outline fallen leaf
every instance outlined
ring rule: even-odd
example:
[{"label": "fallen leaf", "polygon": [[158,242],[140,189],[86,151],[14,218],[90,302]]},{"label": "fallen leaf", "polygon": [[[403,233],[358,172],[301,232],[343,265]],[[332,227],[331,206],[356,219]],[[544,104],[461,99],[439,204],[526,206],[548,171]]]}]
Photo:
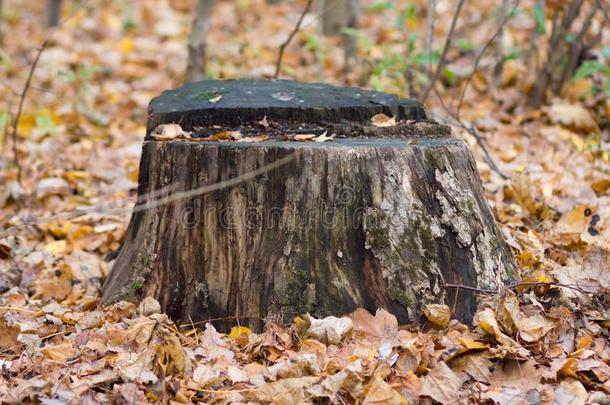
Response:
[{"label": "fallen leaf", "polygon": [[262,135],[251,137],[244,137],[240,139],[237,140],[237,142],[261,142],[265,141],[269,139],[269,136],[265,134],[263,135]]},{"label": "fallen leaf", "polygon": [[42,352],[46,358],[57,361],[63,363],[72,358],[78,353],[76,349],[72,346],[72,343],[68,340],[64,340],[63,342],[55,345],[48,345],[41,349],[41,353]]},{"label": "fallen leaf", "polygon": [[562,125],[583,133],[594,132],[599,131],[599,128],[590,112],[580,104],[572,104],[561,102],[556,102],[544,110],[551,122]]},{"label": "fallen leaf", "polygon": [[451,318],[451,312],[450,308],[446,305],[442,304],[428,304],[424,307],[423,311],[427,319],[435,326],[441,329],[447,327]]},{"label": "fallen leaf", "polygon": [[292,136],[290,139],[297,141],[307,141],[312,140],[317,136],[314,134],[299,134]]},{"label": "fallen leaf", "polygon": [[138,307],[138,311],[144,316],[148,316],[155,313],[161,313],[161,307],[158,301],[154,298],[150,296],[146,296],[140,303]]},{"label": "fallen leaf", "polygon": [[365,388],[366,395],[362,403],[363,405],[382,404],[386,404],[407,405],[408,403],[405,399],[380,377],[376,376]]},{"label": "fallen leaf", "polygon": [[374,115],[371,119],[372,124],[377,127],[388,127],[395,126],[396,124],[396,116],[390,117],[382,113],[378,114]]},{"label": "fallen leaf", "polygon": [[338,344],[353,330],[353,324],[351,319],[347,317],[338,318],[333,316],[331,316],[321,319],[312,318],[309,314],[305,314],[305,319],[311,323],[306,333],[306,336],[311,337],[323,343],[330,344]]},{"label": "fallen leaf", "polygon": [[358,308],[351,314],[349,316],[352,320],[355,332],[364,334],[365,336],[380,339],[389,340],[395,338],[398,333],[398,322],[395,316],[381,308],[377,309],[375,316],[371,315],[368,311],[362,308]]},{"label": "fallen leaf", "polygon": [[223,94],[219,94],[214,97],[210,98],[208,101],[211,103],[215,104],[219,102],[223,97]]},{"label": "fallen leaf", "polygon": [[327,136],[327,131],[324,132],[324,133],[318,136],[313,139],[316,142],[323,142],[332,140],[336,137],[333,135]]},{"label": "fallen leaf", "polygon": [[584,405],[586,403],[588,395],[586,390],[580,382],[576,380],[572,379],[568,379],[561,382],[559,386],[555,391],[555,398],[554,403],[557,404]]},{"label": "fallen leaf", "polygon": [[155,140],[162,141],[167,141],[182,138],[187,138],[190,136],[190,132],[185,132],[179,124],[163,124],[156,127],[153,131],[151,135]]},{"label": "fallen leaf", "polygon": [[428,396],[439,402],[444,404],[455,403],[459,397],[459,390],[463,383],[462,379],[455,373],[443,362],[439,362],[437,366],[428,374],[424,377],[421,390],[420,395],[424,396]]}]

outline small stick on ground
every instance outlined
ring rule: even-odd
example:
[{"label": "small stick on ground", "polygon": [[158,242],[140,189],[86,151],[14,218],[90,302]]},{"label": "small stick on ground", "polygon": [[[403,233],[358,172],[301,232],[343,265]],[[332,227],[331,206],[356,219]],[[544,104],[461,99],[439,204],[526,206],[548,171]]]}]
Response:
[{"label": "small stick on ground", "polygon": [[280,73],[282,61],[285,49],[299,30],[306,14],[308,13],[311,7],[313,0],[308,0],[307,4],[296,25],[294,29],[290,34],[286,41],[280,46],[278,58],[276,64],[276,68],[274,76],[274,80],[278,78]]}]

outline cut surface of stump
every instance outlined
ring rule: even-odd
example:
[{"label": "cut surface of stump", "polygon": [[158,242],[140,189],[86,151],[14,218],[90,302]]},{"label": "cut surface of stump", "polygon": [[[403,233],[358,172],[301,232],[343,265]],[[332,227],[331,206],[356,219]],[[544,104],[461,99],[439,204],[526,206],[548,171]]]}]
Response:
[{"label": "cut surface of stump", "polygon": [[[361,306],[372,312],[379,306],[395,314],[401,323],[417,321],[426,303],[448,303],[458,318],[469,321],[477,305],[474,291],[444,288],[447,283],[494,290],[515,277],[515,265],[485,199],[474,159],[465,143],[450,136],[448,128],[429,121],[420,103],[366,90],[284,81],[234,81],[202,81],[162,95],[151,102],[147,135],[141,159],[138,198],[125,238],[102,293],[104,303],[153,296],[173,319],[195,322],[223,318],[215,323],[224,330],[238,322],[259,329],[266,320],[291,321],[295,315],[308,312],[317,317],[347,313]],[[196,139],[227,129],[270,135],[266,142],[172,140],[156,142],[150,134],[157,125],[178,123]],[[335,138],[326,142],[299,142],[286,139],[316,130]],[[374,127],[369,119],[380,112],[398,117],[396,126]],[[280,99],[273,94],[290,94]]]}]

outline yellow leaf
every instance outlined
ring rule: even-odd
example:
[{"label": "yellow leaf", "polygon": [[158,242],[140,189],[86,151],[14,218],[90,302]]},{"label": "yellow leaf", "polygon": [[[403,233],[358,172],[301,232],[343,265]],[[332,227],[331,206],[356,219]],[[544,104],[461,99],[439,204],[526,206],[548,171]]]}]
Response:
[{"label": "yellow leaf", "polygon": [[593,339],[591,335],[583,335],[577,339],[576,345],[577,349],[585,349],[591,346]]},{"label": "yellow leaf", "polygon": [[88,172],[80,170],[72,170],[74,171],[69,171],[64,174],[63,176],[66,181],[73,185],[76,185],[79,180],[86,180],[90,178],[90,174]]},{"label": "yellow leaf", "polygon": [[468,350],[477,350],[484,349],[489,347],[489,344],[477,341],[469,337],[460,337],[458,340],[460,344],[466,348]]},{"label": "yellow leaf", "polygon": [[67,247],[67,245],[66,240],[58,240],[49,243],[44,246],[44,250],[55,256],[59,255],[65,252]]},{"label": "yellow leaf", "polygon": [[160,366],[162,367],[166,374],[182,374],[185,366],[185,356],[184,351],[177,337],[173,335],[166,335],[163,344],[157,347],[158,361]]},{"label": "yellow leaf", "polygon": [[52,235],[57,238],[65,238],[72,228],[72,223],[69,221],[58,221],[60,222],[50,223],[43,227]]},{"label": "yellow leaf", "polygon": [[606,194],[607,192],[610,188],[610,179],[602,179],[604,180],[599,180],[592,183],[591,186],[595,192],[598,196]]},{"label": "yellow leaf", "polygon": [[239,337],[243,335],[247,335],[251,334],[251,329],[247,327],[243,326],[234,326],[236,327],[232,327],[228,336],[230,339],[235,340]]},{"label": "yellow leaf", "polygon": [[537,282],[546,283],[550,283],[554,281],[548,274],[544,273],[542,274],[540,274],[536,279]]},{"label": "yellow leaf", "polygon": [[438,304],[429,304],[425,306],[423,311],[428,320],[435,326],[439,328],[444,328],[448,325],[451,318],[451,312],[450,308],[446,305]]},{"label": "yellow leaf", "polygon": [[119,51],[126,54],[133,52],[134,48],[134,44],[132,39],[130,38],[124,38],[119,44]]}]

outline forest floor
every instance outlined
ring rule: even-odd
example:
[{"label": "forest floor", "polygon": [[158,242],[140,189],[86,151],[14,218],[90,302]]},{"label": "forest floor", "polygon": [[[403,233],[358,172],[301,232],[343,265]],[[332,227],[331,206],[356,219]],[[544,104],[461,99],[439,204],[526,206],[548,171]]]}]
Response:
[{"label": "forest floor", "polygon": [[[442,77],[425,102],[436,119],[453,125],[453,134],[472,146],[488,199],[501,229],[520,266],[523,285],[486,295],[471,327],[452,319],[446,306],[428,306],[417,325],[398,325],[394,317],[381,309],[374,316],[361,309],[350,316],[353,331],[344,335],[337,320],[296,320],[294,325],[271,325],[259,335],[241,326],[224,335],[208,325],[176,325],[160,313],[156,301],[147,299],[139,306],[123,302],[104,309],[98,305],[101,285],[112,264],[104,259],[119,247],[133,206],[148,101],[161,91],[181,85],[186,61],[186,44],[192,12],[191,1],[86,1],[66,8],[63,21],[44,46],[25,99],[14,145],[10,118],[15,118],[27,77],[40,47],[50,35],[44,25],[42,2],[4,1],[0,71],[0,146],[0,398],[7,403],[142,403],[237,402],[430,403],[610,403],[610,149],[608,71],[581,72],[542,108],[529,108],[526,101],[537,79],[535,67],[545,58],[550,12],[539,14],[531,1],[522,1],[515,16],[506,24],[502,41],[503,53],[512,55],[495,78],[492,72],[498,47],[493,43],[472,74],[476,57],[498,28],[493,0],[467,1],[456,28]],[[360,31],[351,33],[358,39],[358,59],[345,71],[340,38],[319,38],[314,14],[306,16],[302,30],[287,49],[281,77],[363,86],[406,96],[425,87],[426,1],[405,2],[365,1]],[[278,51],[298,19],[306,2],[293,0],[270,5],[262,0],[219,1],[211,21],[209,73],[213,78],[272,77]],[[438,0],[432,49],[440,53],[454,13],[455,2]],[[608,67],[610,31],[606,15],[600,12],[592,27],[605,30],[593,56]],[[543,25],[537,38],[532,35],[537,23]],[[461,104],[460,91],[470,81]],[[336,331],[338,340],[327,338]]]}]

